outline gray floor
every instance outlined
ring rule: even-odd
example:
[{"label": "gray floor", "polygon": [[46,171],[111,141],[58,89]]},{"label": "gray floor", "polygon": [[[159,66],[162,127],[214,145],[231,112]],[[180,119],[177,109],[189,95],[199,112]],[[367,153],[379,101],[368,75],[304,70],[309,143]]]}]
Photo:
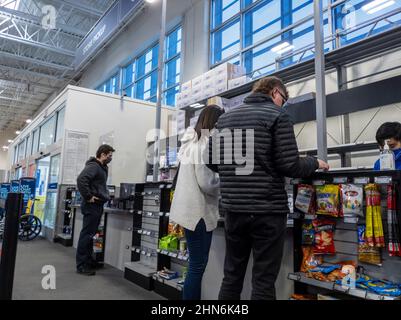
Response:
[{"label": "gray floor", "polygon": [[[46,240],[36,240],[29,242],[19,242],[18,247],[14,281],[13,300],[25,300],[29,299],[40,300],[52,299],[63,300],[132,300],[159,300],[163,298],[155,293],[141,288],[124,279],[121,271],[108,266],[98,271],[96,275],[91,277],[79,275],[75,271],[75,250],[72,248],[67,248],[59,244],[52,243]],[[44,265],[51,265],[55,267],[56,273],[56,290],[44,290],[42,287],[42,280],[45,275],[41,273]]]}]

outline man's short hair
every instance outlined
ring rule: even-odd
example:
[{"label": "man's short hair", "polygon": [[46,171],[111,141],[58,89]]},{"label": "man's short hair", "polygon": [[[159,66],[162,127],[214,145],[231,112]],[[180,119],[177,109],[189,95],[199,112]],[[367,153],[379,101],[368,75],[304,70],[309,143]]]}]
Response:
[{"label": "man's short hair", "polygon": [[399,122],[384,122],[379,128],[376,133],[376,139],[378,143],[380,146],[384,146],[385,140],[392,138],[393,138],[398,141],[401,141],[401,123]]},{"label": "man's short hair", "polygon": [[101,145],[98,149],[96,153],[96,157],[99,158],[101,157],[101,154],[106,154],[106,155],[110,153],[111,152],[115,152],[114,148],[109,145],[105,144],[103,145]]},{"label": "man's short hair", "polygon": [[261,79],[254,84],[253,89],[253,93],[262,93],[267,95],[271,95],[273,89],[277,87],[282,90],[286,97],[286,98],[290,97],[287,89],[285,85],[281,79],[277,77],[273,76],[270,77],[266,77]]}]

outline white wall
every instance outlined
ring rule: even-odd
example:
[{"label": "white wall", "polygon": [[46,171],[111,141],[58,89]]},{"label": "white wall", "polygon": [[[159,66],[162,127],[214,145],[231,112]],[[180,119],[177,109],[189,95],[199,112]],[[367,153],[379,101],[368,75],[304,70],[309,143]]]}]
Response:
[{"label": "white wall", "polygon": [[[68,99],[65,120],[65,129],[90,133],[89,144],[89,154],[93,156],[100,144],[100,137],[111,132],[114,132],[114,142],[113,146],[116,150],[111,164],[112,182],[113,185],[118,185],[123,182],[144,182],[146,170],[146,152],[147,144],[146,137],[148,132],[155,127],[156,108],[155,104],[133,99],[125,98],[123,104],[119,97],[114,95],[101,93],[96,91],[70,86],[68,93]],[[168,122],[168,116],[175,112],[170,108],[162,107],[161,127],[167,134]]]}]

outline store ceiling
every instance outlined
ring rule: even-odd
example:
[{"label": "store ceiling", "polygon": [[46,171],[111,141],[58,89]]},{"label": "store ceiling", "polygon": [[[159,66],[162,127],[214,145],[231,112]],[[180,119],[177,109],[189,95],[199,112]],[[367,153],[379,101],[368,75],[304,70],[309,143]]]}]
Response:
[{"label": "store ceiling", "polygon": [[[33,116],[44,102],[54,93],[58,91],[71,81],[74,74],[73,62],[76,49],[82,39],[115,0],[0,0],[0,135],[5,132],[21,129],[27,119]],[[53,7],[55,11],[55,29],[46,28],[51,20],[45,18],[48,13],[52,14]]]}]

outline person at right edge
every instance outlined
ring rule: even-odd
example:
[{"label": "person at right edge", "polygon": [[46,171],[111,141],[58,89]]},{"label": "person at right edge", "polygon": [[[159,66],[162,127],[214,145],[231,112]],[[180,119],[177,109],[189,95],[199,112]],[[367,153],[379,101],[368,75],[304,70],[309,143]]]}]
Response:
[{"label": "person at right edge", "polygon": [[83,216],[83,226],[79,238],[76,256],[76,263],[77,273],[90,276],[95,275],[94,270],[102,266],[92,258],[93,252],[93,238],[98,230],[103,212],[103,206],[110,198],[107,187],[108,169],[108,165],[112,160],[112,155],[115,150],[109,145],[101,145],[96,152],[96,157],[92,157],[86,162],[86,166],[77,178],[77,186],[82,198],[81,209]]},{"label": "person at right edge", "polygon": [[[228,146],[219,141],[221,150],[216,159],[212,154],[218,140],[211,137],[209,141],[209,168],[219,174],[222,205],[225,213],[226,252],[224,266],[224,276],[219,294],[219,300],[240,300],[245,275],[250,254],[253,253],[252,285],[252,300],[276,300],[275,283],[279,272],[283,255],[288,208],[288,198],[285,189],[285,177],[292,177],[296,178],[309,176],[318,169],[329,170],[328,164],[313,157],[300,157],[291,120],[283,107],[288,99],[288,92],[283,82],[277,77],[268,77],[262,79],[255,84],[252,92],[244,101],[242,106],[221,116],[217,124],[217,132],[238,129],[254,129],[254,167],[252,173],[245,175],[237,175],[236,170],[239,166],[231,164],[224,164],[224,155]],[[242,150],[246,150],[246,141],[243,137]]]}]

